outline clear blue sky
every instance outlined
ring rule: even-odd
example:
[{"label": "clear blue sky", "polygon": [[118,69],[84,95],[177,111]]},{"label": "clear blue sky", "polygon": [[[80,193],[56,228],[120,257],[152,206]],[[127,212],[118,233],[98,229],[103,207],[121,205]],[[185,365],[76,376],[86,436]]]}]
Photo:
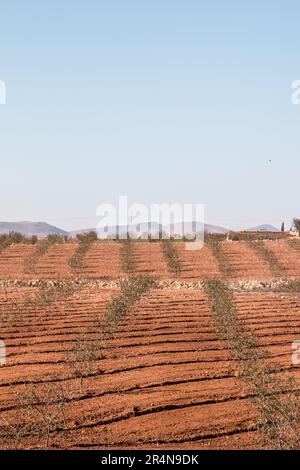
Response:
[{"label": "clear blue sky", "polygon": [[102,202],[116,202],[118,195],[127,195],[130,202],[156,203],[160,202],[205,203],[207,222],[235,228],[264,223],[280,224],[284,218],[288,224],[292,216],[300,216],[299,192],[300,156],[300,106],[291,105],[291,82],[300,78],[300,0],[205,1],[197,0],[113,0],[57,1],[11,0],[0,4],[0,78],[7,84],[7,104],[0,107],[1,210],[0,220],[44,220],[69,230],[92,225],[97,205]]}]

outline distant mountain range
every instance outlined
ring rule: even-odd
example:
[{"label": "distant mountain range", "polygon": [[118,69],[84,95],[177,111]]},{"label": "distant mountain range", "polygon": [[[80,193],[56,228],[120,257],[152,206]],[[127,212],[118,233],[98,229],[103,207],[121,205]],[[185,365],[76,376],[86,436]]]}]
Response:
[{"label": "distant mountain range", "polygon": [[[73,237],[79,234],[91,231],[96,231],[96,227],[76,230],[68,232],[57,227],[43,222],[38,222],[23,221],[19,222],[0,222],[0,234],[8,233],[12,231],[18,232],[28,236],[36,235],[40,237],[44,237],[50,234],[67,235]],[[141,223],[143,224],[129,226],[129,232],[135,232],[138,228],[137,232],[141,234],[146,233],[154,234],[160,231],[169,231],[167,228],[155,222],[150,223]],[[203,224],[196,222],[192,222],[184,224],[184,234],[192,233],[203,229]],[[225,234],[230,230],[223,227],[206,224],[205,223],[204,228],[207,233]],[[279,232],[278,228],[267,224],[250,228],[245,231],[266,231]],[[171,234],[181,233],[182,229],[182,223],[177,223],[171,226]],[[113,234],[115,231],[115,227],[108,227],[106,230],[102,229],[99,234],[104,237]],[[117,226],[117,234],[127,233],[127,226]]]},{"label": "distant mountain range", "polygon": [[[98,231],[102,237],[108,236],[116,233],[120,235],[129,232],[129,233],[148,234],[153,234],[161,232],[159,231],[165,232],[173,234],[178,234],[183,233],[188,234],[203,230],[203,223],[193,222],[185,223],[184,225],[181,223],[172,224],[170,228],[154,222],[147,223],[135,224],[127,226],[119,226],[115,227],[111,226],[104,229]],[[208,233],[212,233],[225,234],[229,231],[226,228],[207,224],[204,224],[204,230]],[[70,236],[76,236],[76,234],[80,234],[89,231],[96,231],[96,227],[88,229],[82,229],[75,231],[70,232]]]},{"label": "distant mountain range", "polygon": [[38,222],[23,221],[19,222],[0,222],[0,234],[8,233],[13,231],[21,233],[28,236],[36,235],[42,237],[52,234],[68,235],[68,232],[54,226],[48,224],[44,222]]},{"label": "distant mountain range", "polygon": [[255,231],[253,232],[262,231],[277,232],[281,231],[279,229],[271,225],[265,224],[267,225],[262,225],[255,227],[250,228],[247,230],[245,231]]}]

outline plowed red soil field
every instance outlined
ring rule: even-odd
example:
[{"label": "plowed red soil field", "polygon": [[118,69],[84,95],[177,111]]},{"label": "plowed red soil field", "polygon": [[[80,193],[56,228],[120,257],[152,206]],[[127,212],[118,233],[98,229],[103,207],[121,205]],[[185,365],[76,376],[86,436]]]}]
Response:
[{"label": "plowed red soil field", "polygon": [[261,259],[258,254],[249,248],[245,242],[242,241],[238,242],[221,242],[221,248],[225,255],[229,266],[232,272],[231,279],[248,279],[250,280],[259,279],[265,280],[273,277],[267,262]]},{"label": "plowed red soil field", "polygon": [[[47,287],[35,284],[0,282],[0,340],[6,343],[7,363],[0,369],[0,447],[43,448],[46,442],[36,432],[24,434],[20,440],[16,432],[25,407],[19,401],[29,387],[46,397],[45,387],[56,391],[60,386],[64,394],[64,416],[66,428],[64,432],[60,423],[50,434],[46,447],[76,449],[157,449],[259,449],[261,437],[257,430],[257,412],[246,386],[238,376],[240,365],[233,360],[227,345],[218,332],[208,299],[197,282],[206,277],[221,277],[219,264],[208,244],[201,251],[187,251],[184,243],[173,243],[181,265],[181,272],[177,277],[169,270],[160,243],[136,243],[132,246],[135,274],[152,276],[158,279],[179,281],[162,283],[142,296],[121,321],[113,334],[102,328],[103,316],[112,297],[120,293],[119,284],[93,281],[118,280],[127,276],[121,269],[119,244],[115,242],[93,243],[83,260],[81,267],[74,272],[68,263],[79,244],[74,243],[54,245],[36,263],[34,272],[25,272],[26,261],[35,253],[35,245],[11,245],[0,254],[0,280],[49,280],[80,278],[91,281],[64,283],[66,290],[49,283]],[[292,345],[300,336],[300,294],[270,291],[250,292],[234,290],[234,302],[238,317],[249,331],[253,332],[258,340],[257,348],[266,351],[266,357],[260,360],[265,365],[272,363],[279,367],[278,373],[293,377],[300,386],[300,368],[292,364]],[[221,242],[221,249],[232,272],[231,280],[272,280],[270,266],[244,242]],[[283,267],[282,278],[300,278],[300,251],[283,241],[264,242]],[[74,356],[84,344],[89,354],[94,344],[98,344],[100,352],[97,356],[80,356],[81,368],[85,367],[84,377],[78,375],[78,363],[74,369]],[[8,423],[14,423],[8,434],[1,431]],[[233,290],[242,285],[231,282]]]},{"label": "plowed red soil field", "polygon": [[[80,289],[67,298],[63,300],[46,303],[42,305],[33,303],[37,293],[37,289],[29,288],[9,289],[4,293],[2,289],[0,302],[1,338],[5,343],[9,353],[9,362],[4,369],[0,369],[1,375],[1,382],[9,376],[16,377],[22,381],[34,374],[42,377],[46,374],[54,374],[61,368],[68,345],[78,338],[79,334],[85,331],[92,323],[94,316],[100,315],[105,305],[110,298],[114,290],[103,289],[99,294],[99,289]],[[31,299],[31,304],[26,303],[27,298]]]},{"label": "plowed red soil field", "polygon": [[[34,272],[30,273],[26,272],[24,263],[31,257],[35,249],[34,245],[13,245],[9,247],[0,254],[0,279],[52,279],[72,277],[79,277],[87,279],[116,279],[125,276],[121,269],[119,256],[120,246],[117,242],[94,243],[84,258],[82,267],[76,272],[71,269],[68,263],[78,244],[72,243],[51,246],[44,256],[37,261]],[[221,249],[232,272],[231,279],[266,280],[272,279],[271,271],[267,261],[263,260],[258,254],[249,248],[245,242],[221,242]],[[220,272],[218,262],[214,257],[209,246],[205,245],[200,251],[190,251],[185,249],[185,243],[178,242],[173,245],[177,251],[181,265],[181,273],[176,277],[182,280],[197,281],[207,277],[220,277]],[[142,275],[151,275],[158,279],[171,279],[175,276],[168,270],[162,251],[160,243],[144,243],[135,243],[133,257],[136,268],[136,273]],[[290,247],[286,241],[267,241],[266,245],[275,255],[283,267],[282,277],[289,278],[300,277],[300,251]]]},{"label": "plowed red soil field", "polygon": [[94,243],[84,259],[83,267],[80,271],[80,277],[91,279],[115,279],[125,275],[121,271],[119,260],[120,244],[112,242],[108,242],[106,243]]},{"label": "plowed red soil field", "polygon": [[292,343],[296,340],[300,339],[300,294],[294,295],[282,292],[264,292],[248,293],[235,293],[235,301],[240,317],[247,326],[253,331],[259,340],[259,345],[263,348],[267,349],[271,358],[291,371],[295,370],[291,363]]},{"label": "plowed red soil field", "polygon": [[220,273],[217,261],[215,260],[213,255],[209,246],[205,245],[201,250],[191,251],[186,249],[186,245],[183,243],[176,243],[175,245],[177,250],[182,267],[182,270],[179,276],[180,279],[185,280],[189,280],[196,281],[203,278],[208,277],[219,277]]},{"label": "plowed red soil field", "polygon": [[60,244],[51,246],[44,256],[43,256],[38,260],[33,273],[26,273],[25,262],[33,255],[36,245],[21,244],[11,245],[0,254],[0,279],[14,279],[18,280],[25,279],[53,279],[71,277],[73,275],[68,264],[69,259],[74,253],[78,245],[75,243],[70,243],[66,244]]},{"label": "plowed red soil field", "polygon": [[134,246],[134,254],[133,259],[136,267],[135,271],[141,275],[150,275],[160,279],[166,279],[170,278],[170,274],[166,265],[162,251],[161,247],[161,243],[136,243]]},{"label": "plowed red soil field", "polygon": [[63,244],[55,245],[51,246],[44,256],[41,257],[38,261],[35,268],[34,273],[26,274],[26,278],[51,279],[64,278],[68,277],[72,277],[73,273],[68,264],[69,259],[74,253],[78,245],[74,243]]},{"label": "plowed red soil field", "polygon": [[[268,249],[273,252],[282,266],[283,276],[291,278],[294,277],[299,277],[300,273],[300,259],[299,255],[300,251],[293,249],[289,244],[284,241],[279,240],[275,242],[266,241],[265,244]],[[300,250],[300,244],[298,249]]]},{"label": "plowed red soil field", "polygon": [[[213,317],[206,298],[201,290],[152,290],[141,299],[121,323],[115,337],[105,339],[102,358],[97,362],[95,372],[85,380],[82,394],[76,387],[76,378],[66,364],[66,353],[85,330],[88,340],[96,339],[97,335],[89,330],[95,316],[100,316],[109,299],[118,291],[107,289],[79,289],[66,299],[43,306],[24,304],[25,298],[35,299],[37,289],[2,290],[0,304],[3,321],[1,325],[1,338],[7,345],[7,365],[0,369],[0,410],[2,418],[10,420],[18,406],[13,391],[21,393],[24,382],[34,382],[38,388],[45,383],[62,384],[71,397],[66,406],[67,433],[55,433],[50,440],[50,446],[69,448],[147,448],[242,449],[259,447],[255,424],[256,412],[246,391],[237,377],[237,365],[230,359],[228,351],[216,332]],[[235,302],[240,317],[258,336],[260,345],[269,352],[267,361],[277,362],[300,381],[300,369],[291,366],[291,343],[298,338],[300,323],[300,295],[267,292],[247,293],[235,293]],[[22,440],[22,447],[41,447],[33,437]]]},{"label": "plowed red soil field", "polygon": [[21,244],[16,244],[8,247],[0,253],[0,279],[22,279],[25,277],[24,268],[24,264],[26,260],[32,255],[35,249],[35,245]]}]

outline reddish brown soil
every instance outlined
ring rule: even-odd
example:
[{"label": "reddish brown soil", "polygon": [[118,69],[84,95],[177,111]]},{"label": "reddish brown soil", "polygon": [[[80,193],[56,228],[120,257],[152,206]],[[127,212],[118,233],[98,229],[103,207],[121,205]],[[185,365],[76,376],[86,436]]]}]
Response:
[{"label": "reddish brown soil", "polygon": [[44,256],[40,258],[36,265],[35,269],[33,274],[27,274],[27,278],[49,279],[53,279],[70,277],[75,276],[68,264],[68,262],[78,246],[78,244],[74,243],[68,243],[66,244],[60,244],[51,246]]},{"label": "reddish brown soil", "polygon": [[249,248],[245,242],[242,241],[238,242],[221,242],[221,248],[226,257],[228,264],[232,271],[231,279],[267,280],[273,277],[269,268],[268,263],[259,257],[259,255]]},{"label": "reddish brown soil", "polygon": [[78,290],[68,298],[43,305],[26,304],[25,300],[29,298],[32,302],[36,297],[37,289],[29,288],[21,288],[17,290],[9,288],[5,292],[1,289],[0,304],[1,340],[5,341],[7,352],[7,365],[0,369],[0,401],[3,391],[11,396],[11,388],[1,387],[11,381],[17,384],[26,381],[44,381],[53,379],[58,373],[65,375],[66,371],[65,363],[67,351],[74,347],[74,342],[86,332],[89,339],[96,338],[96,334],[88,334],[92,327],[94,318],[100,317],[106,304],[116,291],[108,289],[82,289]]},{"label": "reddish brown soil", "polygon": [[248,292],[235,294],[235,301],[240,317],[250,330],[254,331],[259,341],[259,345],[270,353],[270,357],[279,364],[293,370],[291,359],[292,355],[292,343],[296,340],[300,340],[300,294],[293,295],[287,293],[263,292],[250,293]]},{"label": "reddish brown soil", "polygon": [[[235,366],[229,361],[227,352],[215,334],[206,300],[200,291],[152,291],[134,309],[128,319],[121,324],[115,339],[106,341],[103,359],[99,362],[98,373],[86,380],[84,396],[79,401],[75,399],[67,405],[67,413],[69,430],[66,438],[59,436],[53,439],[61,446],[73,447],[131,447],[164,445],[199,445],[207,447],[215,445],[214,440],[222,435],[237,437],[252,427],[253,411],[235,377]],[[69,392],[74,385],[72,374],[65,364],[65,352],[80,333],[88,327],[93,313],[99,314],[112,293],[108,290],[82,290],[65,302],[53,304],[50,309],[24,310],[22,316],[2,326],[2,338],[7,343],[8,363],[1,371],[0,390],[0,408],[4,417],[11,418],[13,411],[7,409],[15,403],[11,388],[21,391],[25,380],[40,383],[46,381],[61,381]],[[9,300],[2,296],[1,304],[9,315]]]},{"label": "reddish brown soil", "polygon": [[[52,279],[72,277],[79,277],[89,279],[101,279],[105,280],[121,278],[125,275],[121,270],[119,256],[119,244],[115,242],[94,243],[83,261],[83,267],[76,272],[72,271],[68,263],[78,245],[74,243],[51,246],[46,254],[39,259],[33,273],[25,273],[24,268],[24,263],[33,253],[35,249],[34,245],[13,245],[4,250],[0,256],[0,279]],[[232,271],[232,279],[251,280],[270,280],[273,276],[267,262],[259,257],[259,255],[249,248],[245,242],[221,242],[221,248]],[[219,277],[220,273],[218,263],[213,256],[210,248],[206,244],[201,250],[193,251],[186,250],[186,244],[179,242],[174,244],[179,256],[182,272],[176,277],[181,280],[197,281],[207,277]],[[163,256],[160,243],[141,242],[134,245],[134,260],[137,274],[153,276],[158,279],[174,279],[174,274],[169,271]],[[300,251],[290,247],[286,241],[269,241],[265,244],[276,256],[283,266],[282,277],[291,278],[300,277]]]},{"label": "reddish brown soil", "polygon": [[93,244],[91,248],[87,254],[84,260],[83,267],[80,271],[80,276],[84,278],[93,279],[115,279],[121,277],[123,274],[120,268],[119,258],[120,244],[113,242],[109,242],[105,243],[97,243]]},{"label": "reddish brown soil", "polygon": [[[65,448],[87,448],[242,449],[258,447],[258,436],[255,425],[256,411],[251,402],[246,388],[237,377],[238,366],[230,358],[228,350],[216,333],[213,316],[202,290],[159,289],[151,291],[136,304],[129,315],[119,325],[119,329],[113,338],[103,337],[102,331],[95,330],[95,319],[101,319],[105,306],[118,289],[78,288],[58,301],[36,302],[39,290],[35,288],[0,288],[0,340],[5,341],[7,349],[7,365],[0,368],[0,419],[15,420],[19,410],[15,393],[24,391],[24,382],[34,383],[39,391],[44,384],[62,385],[68,397],[65,408],[68,431],[65,435],[61,432],[51,435],[50,445]],[[281,292],[240,292],[233,295],[239,317],[249,329],[253,330],[258,338],[259,347],[268,352],[264,364],[276,363],[289,375],[300,381],[300,368],[291,365],[291,344],[300,338],[300,295]],[[116,279],[123,276],[119,264],[119,245],[113,242],[93,244],[85,259],[82,270],[76,274],[69,269],[68,262],[78,245],[70,244],[53,246],[37,263],[35,275],[24,273],[24,263],[34,252],[35,247],[31,245],[17,245],[7,248],[0,257],[0,279],[53,279],[75,276],[98,279]],[[271,279],[271,274],[265,263],[242,242],[222,243],[222,248],[233,271],[233,279]],[[220,276],[218,266],[208,246],[199,251],[187,251],[183,243],[175,243],[182,266],[181,280],[200,280],[207,276]],[[68,360],[69,354],[83,334],[88,341],[100,341],[103,346],[101,358],[93,362],[93,371],[84,379],[82,391]],[[134,259],[138,274],[148,274],[161,279],[171,279],[159,243],[135,243],[134,248]],[[266,243],[285,267],[284,274],[287,278],[299,276],[299,253],[283,241]],[[32,436],[21,440],[21,448],[42,447],[42,443]],[[13,447],[14,443],[10,439],[8,446]]]},{"label": "reddish brown soil", "polygon": [[265,244],[268,249],[275,254],[276,257],[283,268],[282,272],[282,276],[291,278],[292,277],[297,278],[295,277],[300,277],[300,244],[299,246],[299,250],[293,248],[285,241],[279,240],[275,242],[266,241]]},{"label": "reddish brown soil", "polygon": [[[191,449],[245,449],[258,447],[258,436],[255,430],[255,412],[245,388],[237,377],[237,366],[231,360],[223,342],[217,337],[212,316],[206,299],[201,290],[152,290],[133,309],[130,315],[122,321],[114,339],[105,339],[102,359],[98,361],[91,377],[84,379],[84,386],[81,394],[77,380],[66,362],[67,352],[84,331],[88,340],[97,339],[97,333],[91,331],[94,316],[101,317],[104,307],[116,290],[104,289],[78,289],[70,298],[43,306],[24,305],[24,298],[35,298],[37,288],[3,289],[0,295],[1,316],[10,320],[1,323],[1,339],[6,342],[8,356],[7,365],[0,369],[0,413],[6,419],[13,419],[16,412],[16,402],[12,391],[22,392],[24,381],[35,382],[39,388],[44,382],[61,383],[72,400],[66,405],[68,431],[65,436],[61,433],[51,436],[51,445],[67,448],[136,448]],[[299,338],[300,316],[300,295],[267,292],[263,293],[235,293],[235,303],[240,317],[258,336],[260,345],[270,353],[267,362],[277,362],[300,381],[300,369],[291,366],[291,343]],[[23,440],[21,447],[37,447],[42,444],[33,439]]]},{"label": "reddish brown soil", "polygon": [[134,256],[135,270],[138,274],[154,276],[156,278],[163,279],[167,279],[171,277],[165,262],[160,242],[154,242],[150,243],[144,242],[146,243],[136,243],[134,246]]},{"label": "reddish brown soil", "polygon": [[22,279],[25,277],[24,268],[24,264],[27,259],[31,257],[35,249],[35,245],[23,244],[18,244],[14,245],[11,245],[0,253],[0,279]]},{"label": "reddish brown soil", "polygon": [[186,243],[176,243],[175,245],[178,253],[182,268],[182,271],[179,276],[180,279],[185,280],[197,281],[202,279],[206,277],[219,277],[220,275],[218,264],[213,255],[209,246],[205,245],[201,250],[192,251],[186,250]]},{"label": "reddish brown soil", "polygon": [[24,279],[53,279],[70,277],[74,275],[68,265],[69,258],[72,256],[78,245],[74,243],[70,244],[60,244],[51,246],[45,255],[38,260],[33,273],[27,273],[25,267],[25,263],[33,255],[36,248],[36,245],[21,244],[11,245],[0,254],[0,279],[13,279],[17,280]]},{"label": "reddish brown soil", "polygon": [[[182,271],[177,278],[183,280],[198,281],[208,276],[213,277],[219,277],[219,271],[217,263],[214,258],[209,247],[205,246],[200,250],[194,251],[186,250],[186,244],[178,242],[173,244],[178,253]],[[160,279],[170,279],[174,278],[174,274],[167,267],[162,251],[161,243],[136,243],[134,246],[134,259],[136,267],[136,272],[144,275],[148,274]]]}]

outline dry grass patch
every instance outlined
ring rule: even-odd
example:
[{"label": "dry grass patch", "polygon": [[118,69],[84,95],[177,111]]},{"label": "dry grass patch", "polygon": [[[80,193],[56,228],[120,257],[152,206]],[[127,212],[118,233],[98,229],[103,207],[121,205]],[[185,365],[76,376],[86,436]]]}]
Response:
[{"label": "dry grass patch", "polygon": [[17,449],[24,446],[24,441],[28,443],[28,447],[41,446],[46,449],[50,444],[50,438],[53,433],[62,432],[66,432],[66,426],[65,407],[68,399],[68,395],[62,385],[50,383],[39,387],[33,384],[25,384],[21,392],[13,392],[18,406],[9,418],[0,417],[0,432],[3,448],[12,448]]}]

